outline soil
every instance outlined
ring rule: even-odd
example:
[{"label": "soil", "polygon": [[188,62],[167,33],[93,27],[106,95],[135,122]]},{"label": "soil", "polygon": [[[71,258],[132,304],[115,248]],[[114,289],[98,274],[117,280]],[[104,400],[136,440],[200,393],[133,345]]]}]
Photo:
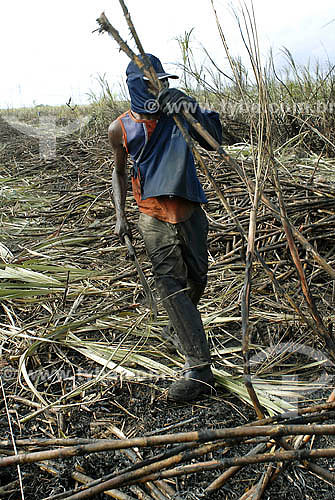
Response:
[{"label": "soil", "polygon": [[[63,415],[62,431],[67,437],[100,438],[114,439],[110,426],[121,428],[128,437],[134,437],[238,426],[254,420],[255,416],[253,409],[242,404],[240,400],[227,393],[219,390],[215,396],[206,397],[192,404],[179,404],[167,401],[164,388],[168,382],[160,382],[158,389],[156,384],[151,385],[116,381],[111,387],[102,387],[99,402],[89,405],[81,405]],[[131,462],[121,451],[100,453],[53,461],[58,475],[53,478],[48,472],[42,471],[39,464],[21,466],[24,488],[24,499],[29,500],[42,499],[74,488],[76,483],[71,477],[71,473],[79,469],[92,478],[98,478],[129,466]],[[263,499],[276,500],[287,498],[299,500],[334,499],[335,488],[308,472],[296,462],[285,466],[276,481],[267,487]],[[265,469],[264,465],[251,465],[243,468],[218,491],[209,497],[214,499],[237,499],[261,477]],[[202,498],[203,490],[219,475],[219,471],[210,471],[182,477],[171,483],[176,489],[176,499],[193,499]],[[20,438],[30,437],[43,438],[54,435],[57,425],[53,414],[46,414],[23,428]],[[235,447],[227,453],[220,450],[204,458],[205,460],[226,458],[231,456],[244,456],[251,446],[244,445]],[[0,482],[1,486],[17,479],[17,467],[10,467],[4,470],[0,468]],[[329,437],[319,437],[313,443],[313,448],[334,447],[334,439]],[[317,460],[317,463],[333,471],[335,466],[335,460]],[[140,449],[143,458],[147,458],[164,450]],[[6,422],[2,421],[0,432],[1,438],[10,438]],[[18,492],[5,497],[13,500],[20,499]],[[93,498],[106,498],[102,493]],[[121,490],[129,493],[128,487]]]},{"label": "soil", "polygon": [[[253,410],[241,404],[239,400],[226,394],[219,393],[214,397],[207,398],[193,404],[181,405],[167,402],[166,397],[146,385],[117,383],[112,387],[104,391],[100,402],[89,407],[79,407],[66,415],[64,430],[66,436],[71,437],[114,438],[109,432],[109,425],[121,427],[126,435],[134,437],[138,436],[237,426],[255,419]],[[21,466],[21,472],[23,476],[24,492],[26,500],[44,498],[74,488],[75,484],[70,473],[79,469],[92,478],[98,478],[131,465],[130,461],[120,452],[105,452],[69,459],[54,461],[58,474],[54,478],[41,470],[38,464]],[[267,488],[263,498],[272,500],[287,498],[298,499],[332,499],[334,495],[334,487],[320,480],[295,463],[286,466],[277,479]],[[212,499],[237,499],[260,478],[265,469],[263,465],[245,467],[221,489],[212,495]],[[218,476],[219,472],[204,472],[180,478],[174,485],[180,499],[192,499],[201,498],[203,490]],[[20,437],[30,436],[42,438],[53,433],[42,427],[44,419],[37,419],[28,432],[28,428]],[[15,466],[1,471],[0,480],[3,485],[18,478]],[[334,440],[323,437],[315,440],[313,444],[314,448],[334,446]],[[246,446],[240,446],[224,456],[243,456],[246,452]],[[335,464],[334,460],[321,460],[317,461],[332,471]],[[143,458],[151,456],[151,450],[141,451]],[[212,457],[218,459],[223,458],[222,453],[216,451]],[[2,438],[9,434],[4,424],[1,434]],[[14,500],[22,498],[16,493],[7,497]],[[93,498],[105,498],[103,494]],[[123,408],[116,411],[116,405]],[[36,427],[41,429],[36,434]]]}]

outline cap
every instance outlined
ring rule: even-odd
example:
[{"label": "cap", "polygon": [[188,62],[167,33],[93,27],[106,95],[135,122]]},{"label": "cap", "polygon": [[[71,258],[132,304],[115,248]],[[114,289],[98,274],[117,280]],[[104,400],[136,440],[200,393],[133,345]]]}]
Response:
[{"label": "cap", "polygon": [[[147,53],[146,55],[149,59],[151,63],[157,74],[158,79],[171,78],[175,79],[179,78],[177,75],[166,73],[164,69],[160,60],[156,56]],[[135,62],[131,61],[128,66],[126,72],[127,77],[139,75],[143,75],[142,71],[139,69]],[[145,76],[143,76],[144,81],[149,79]],[[143,60],[142,56],[138,57]]]}]

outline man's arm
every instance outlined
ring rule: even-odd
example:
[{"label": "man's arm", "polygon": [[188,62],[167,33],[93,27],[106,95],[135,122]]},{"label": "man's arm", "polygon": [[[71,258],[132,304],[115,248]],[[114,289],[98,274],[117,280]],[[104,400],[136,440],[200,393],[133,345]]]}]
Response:
[{"label": "man's arm", "polygon": [[108,133],[109,142],[113,150],[114,156],[114,167],[112,175],[112,183],[114,203],[116,212],[116,224],[114,233],[120,237],[121,241],[123,241],[125,235],[131,236],[130,228],[125,215],[125,205],[127,190],[128,179],[127,172],[127,152],[123,144],[123,135],[121,126],[118,120],[116,120],[109,126]]},{"label": "man's arm", "polygon": [[[202,109],[198,106],[194,113],[191,113],[193,116],[202,126],[218,143],[218,144],[222,144],[222,127],[218,113],[214,111]],[[210,151],[215,150],[191,125],[190,129],[190,133],[191,137],[197,141],[203,148]]]},{"label": "man's arm", "polygon": [[[169,116],[171,116],[175,113],[179,113],[184,109],[190,112],[190,113],[213,138],[220,144],[222,143],[222,126],[217,112],[208,110],[201,109],[196,100],[186,95],[185,93],[178,89],[173,88],[169,88],[161,91],[158,96],[158,101],[160,105],[160,109]],[[191,137],[197,141],[202,147],[208,150],[213,150],[213,148],[191,125],[189,130]]]}]

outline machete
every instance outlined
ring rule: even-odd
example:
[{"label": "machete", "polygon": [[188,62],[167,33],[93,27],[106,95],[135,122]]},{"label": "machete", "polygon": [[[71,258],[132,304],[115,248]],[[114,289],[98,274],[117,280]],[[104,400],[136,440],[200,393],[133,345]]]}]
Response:
[{"label": "machete", "polygon": [[146,296],[147,302],[153,313],[154,317],[158,316],[157,315],[157,308],[156,303],[149,285],[147,280],[142,270],[136,255],[135,250],[130,239],[128,235],[124,235],[124,240],[126,244],[130,258],[134,263],[136,268],[142,285]]}]

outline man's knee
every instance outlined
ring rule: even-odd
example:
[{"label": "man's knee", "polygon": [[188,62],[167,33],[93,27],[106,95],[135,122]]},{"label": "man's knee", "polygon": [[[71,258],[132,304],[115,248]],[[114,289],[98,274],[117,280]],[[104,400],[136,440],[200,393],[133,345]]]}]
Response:
[{"label": "man's knee", "polygon": [[169,275],[171,276],[156,276],[155,281],[157,290],[161,298],[164,299],[171,296],[176,297],[181,293],[187,292],[187,283],[182,279]]}]

